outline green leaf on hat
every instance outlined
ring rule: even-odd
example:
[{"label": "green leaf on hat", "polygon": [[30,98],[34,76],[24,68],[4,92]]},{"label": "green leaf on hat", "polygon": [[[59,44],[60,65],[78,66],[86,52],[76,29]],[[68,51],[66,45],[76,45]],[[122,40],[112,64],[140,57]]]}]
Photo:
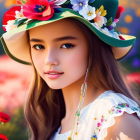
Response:
[{"label": "green leaf on hat", "polygon": [[112,23],[113,22],[112,17],[110,18],[109,19],[106,24],[108,26],[110,26]]},{"label": "green leaf on hat", "polygon": [[37,23],[41,21],[37,20],[33,20],[33,21],[28,23],[26,29],[29,29],[35,26],[36,24]]},{"label": "green leaf on hat", "polygon": [[[19,20],[17,19],[16,18],[14,23],[17,22]],[[15,25],[16,24],[14,24],[14,25]]]},{"label": "green leaf on hat", "polygon": [[67,4],[71,2],[70,1],[67,1],[63,4]]},{"label": "green leaf on hat", "polygon": [[16,19],[14,23],[14,25],[17,25],[17,27],[25,22],[27,19],[24,19],[20,20]]},{"label": "green leaf on hat", "polygon": [[67,4],[71,3],[70,2],[70,0],[67,1],[60,6],[63,8],[67,8]]}]

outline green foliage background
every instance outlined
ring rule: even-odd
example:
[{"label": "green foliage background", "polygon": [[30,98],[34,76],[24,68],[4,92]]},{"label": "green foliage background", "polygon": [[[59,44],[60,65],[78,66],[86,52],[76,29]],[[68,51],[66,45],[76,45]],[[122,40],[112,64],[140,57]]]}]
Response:
[{"label": "green foliage background", "polygon": [[0,123],[0,135],[1,133],[6,136],[8,136],[6,137],[10,140],[26,140],[28,139],[28,135],[26,127],[27,127],[27,124],[24,118],[23,111],[23,107],[20,107],[13,110],[13,115],[9,115],[8,110],[4,110],[3,112],[8,114],[11,118],[9,122],[5,123],[2,126],[2,123]]}]

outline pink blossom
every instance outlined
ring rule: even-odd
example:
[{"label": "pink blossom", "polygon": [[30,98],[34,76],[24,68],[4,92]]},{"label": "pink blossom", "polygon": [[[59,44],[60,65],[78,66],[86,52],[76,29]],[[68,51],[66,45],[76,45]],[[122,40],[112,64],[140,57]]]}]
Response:
[{"label": "pink blossom", "polygon": [[114,21],[116,24],[119,20],[120,19],[114,19]]},{"label": "pink blossom", "polygon": [[102,13],[100,12],[99,11],[96,15],[96,19],[95,17],[94,20],[99,26],[100,27],[102,27],[105,22],[104,17],[99,15]]},{"label": "pink blossom", "polygon": [[48,0],[27,0],[27,1],[23,6],[23,15],[29,19],[31,19],[44,20],[44,21],[49,19],[53,16],[54,10],[52,7],[53,4],[54,6],[54,1],[49,2]]}]

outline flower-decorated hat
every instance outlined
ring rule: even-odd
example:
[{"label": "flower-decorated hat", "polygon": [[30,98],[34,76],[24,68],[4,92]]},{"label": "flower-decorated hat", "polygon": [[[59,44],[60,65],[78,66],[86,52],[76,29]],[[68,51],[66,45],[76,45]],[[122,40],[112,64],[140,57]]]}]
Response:
[{"label": "flower-decorated hat", "polygon": [[66,18],[74,18],[80,21],[93,31],[100,39],[111,46],[113,52],[116,59],[119,60],[126,56],[132,48],[134,44],[136,37],[128,35],[122,34],[116,30],[116,24],[119,20],[119,18],[124,9],[121,5],[120,7],[118,0],[17,0],[18,6],[15,6],[5,13],[3,19],[3,29],[7,32],[2,35],[1,39],[4,49],[8,56],[14,60],[23,64],[31,65],[31,62],[29,53],[29,49],[30,45],[28,41],[28,37],[27,30],[43,25],[47,24]]}]

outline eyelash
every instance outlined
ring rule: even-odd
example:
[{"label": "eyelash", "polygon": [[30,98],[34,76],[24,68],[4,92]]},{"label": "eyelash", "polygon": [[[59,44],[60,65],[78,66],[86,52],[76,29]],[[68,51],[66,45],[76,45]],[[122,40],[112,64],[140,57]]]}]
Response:
[{"label": "eyelash", "polygon": [[[65,49],[69,49],[73,47],[74,47],[74,45],[69,43],[65,44],[63,44],[60,48],[65,45],[68,45],[70,47]],[[40,49],[36,49],[36,47],[37,46],[43,46],[44,48],[44,46],[39,44],[37,45],[33,45],[35,46],[31,47],[37,50],[41,50]]]}]

